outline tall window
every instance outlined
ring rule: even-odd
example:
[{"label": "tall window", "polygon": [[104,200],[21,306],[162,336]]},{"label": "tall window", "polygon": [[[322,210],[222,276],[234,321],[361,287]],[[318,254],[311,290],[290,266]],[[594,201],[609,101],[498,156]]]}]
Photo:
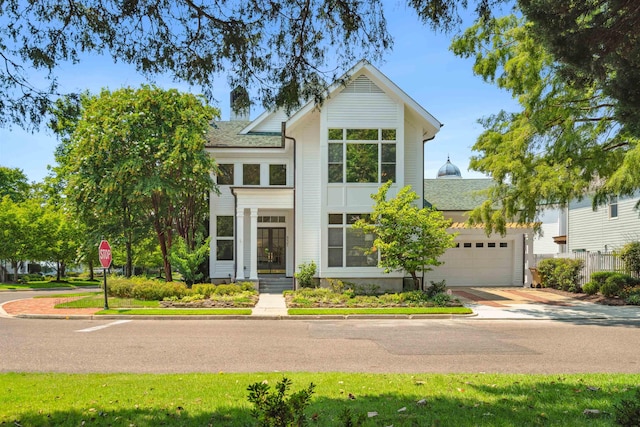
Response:
[{"label": "tall window", "polygon": [[328,183],[378,183],[396,180],[396,129],[341,129],[333,128],[328,130]]},{"label": "tall window", "polygon": [[217,185],[234,185],[234,164],[219,164],[218,166]]},{"label": "tall window", "polygon": [[243,185],[260,185],[260,164],[243,164]]},{"label": "tall window", "polygon": [[618,216],[618,197],[616,196],[610,196],[609,199],[609,218],[617,218]]},{"label": "tall window", "polygon": [[353,229],[352,226],[358,219],[368,217],[368,214],[329,214],[328,243],[328,267],[375,267],[378,262],[378,256],[376,252],[369,254],[365,253],[373,246],[374,234],[366,234],[358,229]]},{"label": "tall window", "polygon": [[216,260],[234,260],[234,216],[216,216]]},{"label": "tall window", "polygon": [[286,185],[286,164],[273,164],[269,166],[269,185],[274,186],[282,185]]}]

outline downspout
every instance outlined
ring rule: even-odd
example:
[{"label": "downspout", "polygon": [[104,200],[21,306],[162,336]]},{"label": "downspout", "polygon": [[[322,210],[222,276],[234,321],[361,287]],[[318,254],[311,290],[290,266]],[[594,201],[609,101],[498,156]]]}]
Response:
[{"label": "downspout", "polygon": [[281,122],[281,131],[283,146],[285,145],[285,140],[290,140],[293,144],[293,229],[294,233],[292,241],[293,261],[293,274],[294,290],[297,290],[297,284],[295,280],[296,262],[296,232],[297,234],[296,225],[296,192],[297,158],[296,154],[297,142],[295,138],[287,136],[286,133],[286,122]]},{"label": "downspout", "polygon": [[[425,152],[424,147],[425,143],[434,139],[435,138],[435,134],[429,138],[425,139],[422,140],[423,148],[423,178],[422,182],[423,194],[423,209],[424,207],[424,202],[425,198],[424,189],[424,156]],[[424,265],[423,267],[421,281],[421,286],[423,292],[425,289],[425,274]],[[444,126],[441,122],[440,127]]]},{"label": "downspout", "polygon": [[[234,212],[233,216],[235,221],[234,222],[234,246],[235,250],[234,257],[233,278],[232,282],[234,283],[236,282],[237,268],[238,241],[237,228],[238,219],[237,216],[237,195],[232,187],[230,190],[233,195],[234,201]],[[217,233],[216,236],[217,238]]]}]

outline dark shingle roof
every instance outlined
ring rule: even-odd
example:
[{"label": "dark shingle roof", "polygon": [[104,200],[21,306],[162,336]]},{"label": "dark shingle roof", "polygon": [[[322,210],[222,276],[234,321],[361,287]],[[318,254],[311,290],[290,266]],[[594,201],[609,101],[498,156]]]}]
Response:
[{"label": "dark shingle roof", "polygon": [[206,136],[207,140],[206,146],[212,148],[217,148],[221,147],[230,148],[244,148],[261,147],[274,148],[281,147],[282,142],[280,134],[274,133],[259,133],[239,134],[240,131],[249,125],[250,121],[222,121],[218,122],[213,122],[208,131]]},{"label": "dark shingle roof", "polygon": [[424,206],[432,206],[442,211],[469,211],[480,205],[486,200],[486,196],[478,193],[492,186],[494,180],[488,179],[424,179]]}]

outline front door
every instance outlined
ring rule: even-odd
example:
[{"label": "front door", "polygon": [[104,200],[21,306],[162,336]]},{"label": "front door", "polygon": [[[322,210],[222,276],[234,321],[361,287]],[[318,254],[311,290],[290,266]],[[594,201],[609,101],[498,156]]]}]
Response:
[{"label": "front door", "polygon": [[258,273],[285,273],[285,262],[286,258],[285,254],[286,242],[286,228],[258,228],[257,242],[258,248]]}]

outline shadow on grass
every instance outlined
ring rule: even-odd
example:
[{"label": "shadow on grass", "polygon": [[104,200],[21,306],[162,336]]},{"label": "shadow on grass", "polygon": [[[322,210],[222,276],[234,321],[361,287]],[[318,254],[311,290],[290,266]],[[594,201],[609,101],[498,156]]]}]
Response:
[{"label": "shadow on grass", "polygon": [[[342,426],[346,425],[379,426],[465,426],[476,425],[499,426],[548,426],[611,426],[615,425],[614,405],[622,399],[632,397],[633,385],[606,388],[592,387],[588,384],[565,383],[559,376],[557,381],[531,382],[524,384],[515,381],[509,385],[476,384],[472,381],[452,381],[433,390],[427,381],[423,384],[416,383],[416,392],[409,394],[378,394],[344,390],[339,397],[314,396],[310,405],[305,412],[309,420],[308,426]],[[0,418],[0,425],[33,426],[77,426],[81,425],[104,426],[253,426],[257,424],[251,413],[251,405],[245,401],[224,406],[219,403],[196,402],[168,403],[163,407],[147,408],[145,404],[135,405],[131,403],[88,401],[84,410],[41,410],[22,413],[15,419]],[[362,424],[347,424],[341,416],[347,408],[353,421],[360,417]],[[585,415],[587,409],[600,411]]]}]

